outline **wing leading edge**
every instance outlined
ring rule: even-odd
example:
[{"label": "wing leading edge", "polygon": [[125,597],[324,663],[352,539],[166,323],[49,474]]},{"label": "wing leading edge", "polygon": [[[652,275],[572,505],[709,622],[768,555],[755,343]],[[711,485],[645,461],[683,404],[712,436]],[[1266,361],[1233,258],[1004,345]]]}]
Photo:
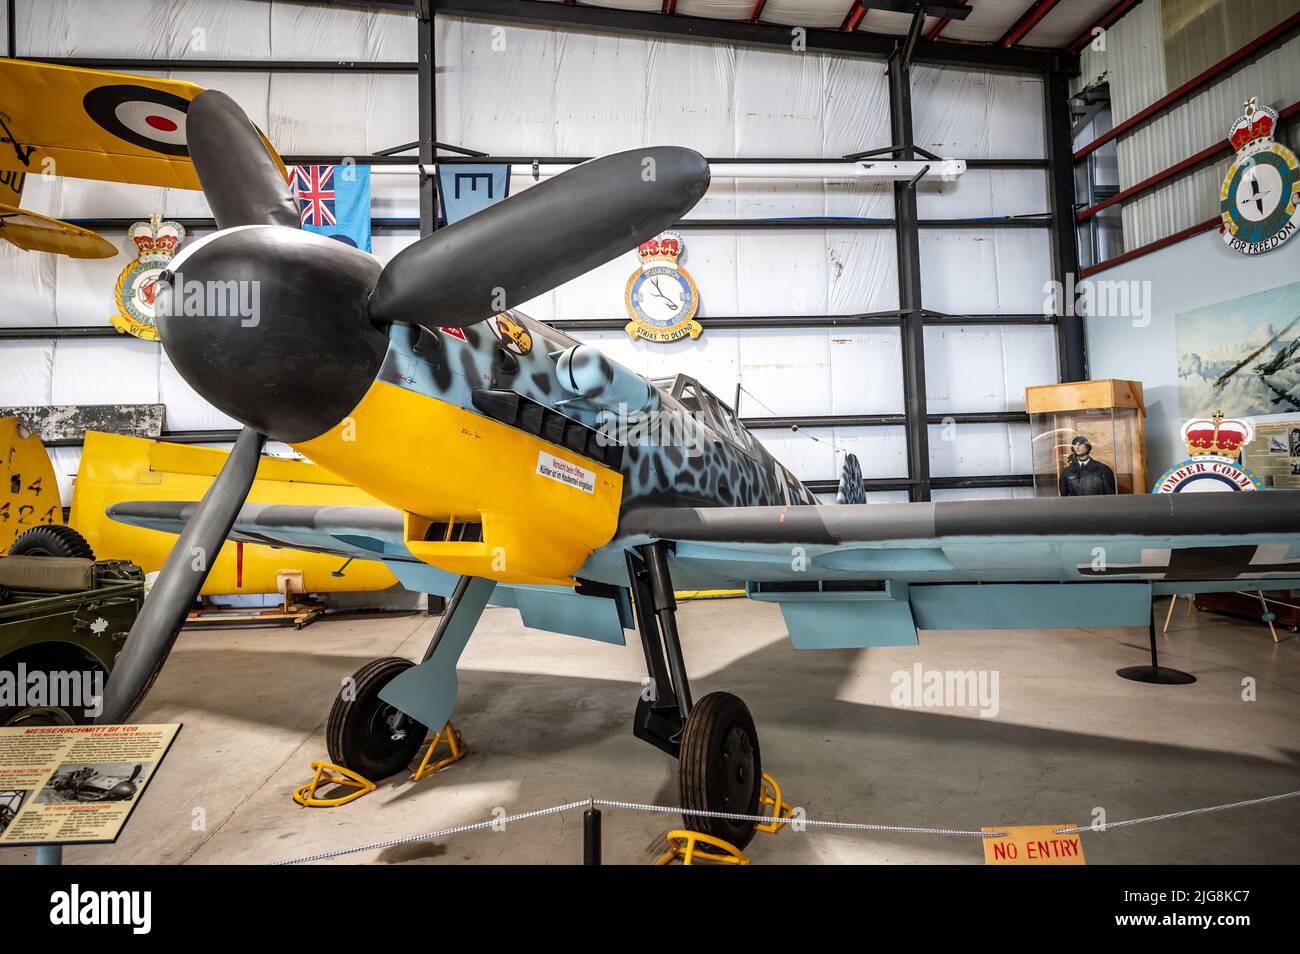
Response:
[{"label": "wing leading edge", "polygon": [[701,585],[745,585],[751,598],[780,604],[794,645],[811,649],[915,644],[917,629],[1100,627],[1147,625],[1153,595],[1300,587],[1300,492],[1265,491],[1245,494],[1141,495],[1077,499],[1043,498],[926,503],[739,508],[655,508],[631,512],[621,521],[618,546],[660,539],[675,543],[674,576]]}]

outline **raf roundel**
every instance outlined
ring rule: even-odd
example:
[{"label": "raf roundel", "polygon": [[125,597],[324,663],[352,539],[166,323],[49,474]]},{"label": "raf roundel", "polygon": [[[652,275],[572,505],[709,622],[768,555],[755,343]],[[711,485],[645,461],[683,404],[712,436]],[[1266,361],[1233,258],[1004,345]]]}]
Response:
[{"label": "raf roundel", "polygon": [[88,116],[103,129],[126,142],[170,156],[188,156],[185,134],[189,101],[172,93],[134,85],[112,85],[95,88],[84,96],[83,105]]}]

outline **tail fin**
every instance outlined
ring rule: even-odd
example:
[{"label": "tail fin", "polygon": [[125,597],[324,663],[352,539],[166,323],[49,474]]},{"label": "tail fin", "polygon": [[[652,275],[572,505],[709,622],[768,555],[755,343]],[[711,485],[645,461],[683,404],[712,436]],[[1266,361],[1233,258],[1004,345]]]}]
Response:
[{"label": "tail fin", "polygon": [[866,504],[865,491],[860,464],[856,456],[851,453],[846,453],[837,495],[837,503],[846,504]]}]

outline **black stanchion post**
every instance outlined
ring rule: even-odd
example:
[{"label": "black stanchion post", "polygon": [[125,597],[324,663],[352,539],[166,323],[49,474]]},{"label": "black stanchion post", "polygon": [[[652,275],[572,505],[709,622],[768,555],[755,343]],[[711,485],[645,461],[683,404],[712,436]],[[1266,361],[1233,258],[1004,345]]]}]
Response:
[{"label": "black stanchion post", "polygon": [[585,810],[583,818],[584,842],[584,865],[601,865],[601,812],[593,806]]}]

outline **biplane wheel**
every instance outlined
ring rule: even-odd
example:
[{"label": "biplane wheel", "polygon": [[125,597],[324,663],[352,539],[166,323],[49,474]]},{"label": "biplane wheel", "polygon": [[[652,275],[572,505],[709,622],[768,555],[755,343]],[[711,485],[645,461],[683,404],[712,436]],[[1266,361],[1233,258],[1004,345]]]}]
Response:
[{"label": "biplane wheel", "polygon": [[[762,770],[759,745],[752,717],[746,705],[739,697],[727,692],[714,692],[703,697],[692,709],[683,730],[679,759],[679,798],[684,809],[754,815],[759,814]],[[743,850],[753,837],[755,822],[696,816],[684,811],[683,817],[687,828],[723,839]]]},{"label": "biplane wheel", "polygon": [[70,526],[53,524],[33,527],[17,537],[9,549],[8,555],[15,556],[19,555],[61,557],[74,557],[94,560],[95,556],[92,548],[81,534]]},{"label": "biplane wheel", "polygon": [[395,731],[393,725],[401,715],[397,709],[379,699],[379,693],[393,678],[416,664],[402,657],[384,657],[372,661],[357,671],[335,700],[327,722],[327,747],[331,761],[376,782],[402,771],[413,760],[427,734],[426,726],[402,716],[401,728]]}]

